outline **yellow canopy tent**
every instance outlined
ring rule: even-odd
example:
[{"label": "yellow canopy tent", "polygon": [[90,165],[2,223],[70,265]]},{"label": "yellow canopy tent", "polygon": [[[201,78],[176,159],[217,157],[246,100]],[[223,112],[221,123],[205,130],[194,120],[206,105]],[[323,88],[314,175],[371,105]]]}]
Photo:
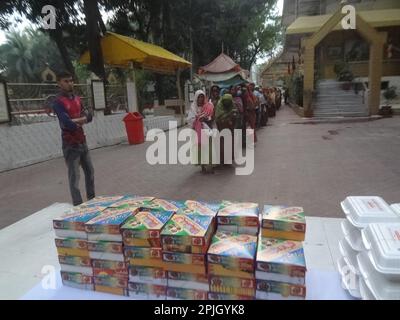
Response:
[{"label": "yellow canopy tent", "polygon": [[[136,67],[146,69],[157,73],[170,74],[177,74],[178,97],[181,102],[182,96],[180,85],[180,74],[181,70],[191,67],[191,63],[180,57],[161,47],[132,38],[111,32],[108,32],[101,40],[101,46],[103,55],[104,63],[110,66],[130,68],[128,67]],[[90,64],[90,55],[88,50],[80,58],[80,63],[86,64]],[[183,117],[182,107],[181,109],[181,113]]]}]

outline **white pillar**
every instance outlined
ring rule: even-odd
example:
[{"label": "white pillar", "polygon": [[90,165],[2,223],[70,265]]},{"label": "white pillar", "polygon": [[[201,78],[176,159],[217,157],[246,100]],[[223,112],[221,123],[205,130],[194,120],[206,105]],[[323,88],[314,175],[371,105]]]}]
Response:
[{"label": "white pillar", "polygon": [[127,98],[128,108],[129,112],[137,112],[139,111],[138,104],[137,91],[135,75],[134,69],[132,69],[131,72],[132,76],[130,80],[128,80],[126,84],[127,90]]}]

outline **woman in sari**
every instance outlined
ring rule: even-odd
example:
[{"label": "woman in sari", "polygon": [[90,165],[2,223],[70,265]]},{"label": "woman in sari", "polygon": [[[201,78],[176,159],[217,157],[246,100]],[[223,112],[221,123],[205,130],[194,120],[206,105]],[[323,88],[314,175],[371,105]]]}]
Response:
[{"label": "woman in sari", "polygon": [[[217,105],[215,113],[215,118],[218,130],[221,131],[224,129],[228,129],[231,133],[232,141],[232,151],[231,155],[225,155],[224,152],[224,139],[225,138],[221,137],[220,144],[220,163],[222,164],[231,164],[233,159],[234,147],[234,130],[236,122],[237,109],[235,107],[232,95],[230,94],[224,94],[220,99]],[[230,161],[227,160],[225,163],[225,157],[231,157]]]},{"label": "woman in sari", "polygon": [[250,84],[247,88],[246,92],[243,98],[245,107],[246,107],[246,115],[247,121],[254,133],[254,142],[257,142],[256,131],[255,133],[256,127],[256,109],[258,102],[257,98],[256,97],[253,93],[254,88],[254,84]]},{"label": "woman in sari", "polygon": [[[201,164],[203,174],[209,172],[213,173],[212,159],[214,150],[211,135],[211,131],[214,127],[214,107],[212,103],[207,101],[204,91],[199,90],[195,92],[194,99],[191,105],[187,120],[190,127],[195,131],[196,135],[195,144],[191,151],[193,158],[191,163]],[[209,131],[206,135],[202,134],[202,130]]]}]

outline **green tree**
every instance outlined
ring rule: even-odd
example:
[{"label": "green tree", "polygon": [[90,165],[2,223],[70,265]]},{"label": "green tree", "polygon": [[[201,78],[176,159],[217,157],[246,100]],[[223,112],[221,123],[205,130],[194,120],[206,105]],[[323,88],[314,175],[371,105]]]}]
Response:
[{"label": "green tree", "polygon": [[38,78],[34,71],[37,66],[33,56],[32,43],[25,33],[12,32],[6,35],[6,43],[0,46],[0,60],[3,61],[3,65],[5,77],[14,81],[23,82],[36,81]]}]

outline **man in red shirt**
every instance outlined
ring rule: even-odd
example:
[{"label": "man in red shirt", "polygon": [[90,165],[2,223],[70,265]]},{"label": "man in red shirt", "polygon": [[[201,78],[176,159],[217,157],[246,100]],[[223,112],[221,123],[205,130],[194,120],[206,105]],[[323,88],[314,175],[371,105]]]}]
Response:
[{"label": "man in red shirt", "polygon": [[87,199],[89,200],[95,197],[94,178],[94,171],[86,142],[86,138],[82,126],[92,121],[92,115],[83,111],[82,105],[80,97],[73,94],[73,79],[71,74],[67,72],[60,72],[57,76],[57,82],[60,89],[60,92],[52,103],[52,107],[59,120],[62,136],[62,148],[68,171],[69,186],[74,206],[83,203],[79,188],[80,170],[79,165],[84,170]]}]

